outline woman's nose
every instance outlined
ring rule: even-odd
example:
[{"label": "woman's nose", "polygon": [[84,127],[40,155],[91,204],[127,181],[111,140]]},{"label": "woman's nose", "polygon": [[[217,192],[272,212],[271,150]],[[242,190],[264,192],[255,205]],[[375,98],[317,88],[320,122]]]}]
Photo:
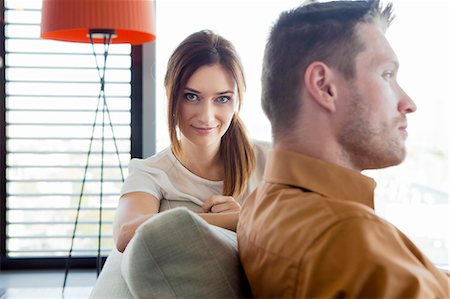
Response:
[{"label": "woman's nose", "polygon": [[202,122],[207,123],[209,123],[213,121],[215,117],[215,109],[213,104],[212,101],[208,100],[202,102],[201,107],[199,114],[199,118]]}]

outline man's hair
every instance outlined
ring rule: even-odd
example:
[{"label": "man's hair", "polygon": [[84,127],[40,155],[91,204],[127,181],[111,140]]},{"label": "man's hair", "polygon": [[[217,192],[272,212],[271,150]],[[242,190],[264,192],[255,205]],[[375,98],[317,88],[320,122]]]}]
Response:
[{"label": "man's hair", "polygon": [[357,54],[364,50],[365,45],[359,39],[356,33],[357,25],[363,23],[377,23],[384,30],[389,26],[393,19],[392,4],[387,5],[383,10],[378,0],[370,0],[366,1],[338,1],[319,3],[311,1],[292,10],[283,12],[272,28],[265,50],[262,74],[262,93],[261,97],[263,110],[271,122],[273,138],[280,136],[294,125],[301,107],[300,95],[304,86],[303,76],[309,64],[315,61],[320,61],[341,72],[346,79],[350,80],[354,77],[355,67],[355,58]]},{"label": "man's hair", "polygon": [[[223,37],[209,30],[203,30],[194,33],[185,38],[174,51],[169,60],[164,82],[168,103],[168,125],[172,151],[178,158],[183,156],[181,145],[177,137],[177,130],[180,118],[180,102],[183,98],[184,89],[191,76],[202,66],[219,64],[225,68],[236,82],[238,94],[238,110],[242,105],[244,92],[246,87],[243,67],[239,56],[232,43]],[[236,112],[227,131],[222,137],[220,147],[220,156],[224,164],[224,182],[223,195],[237,197],[245,191],[251,174],[255,168],[256,162],[255,154],[244,125]]]}]

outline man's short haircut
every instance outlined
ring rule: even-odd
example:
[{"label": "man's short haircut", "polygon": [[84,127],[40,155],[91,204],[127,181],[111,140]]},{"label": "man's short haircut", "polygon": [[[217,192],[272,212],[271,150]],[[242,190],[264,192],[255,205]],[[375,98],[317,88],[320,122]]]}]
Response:
[{"label": "man's short haircut", "polygon": [[357,1],[309,2],[289,11],[283,12],[272,28],[265,51],[262,74],[262,93],[261,97],[263,110],[271,122],[273,135],[275,139],[289,129],[293,127],[301,107],[300,95],[304,85],[303,76],[308,65],[315,61],[321,61],[330,67],[338,70],[349,80],[354,77],[355,67],[355,58],[365,47],[356,34],[357,25],[363,23],[377,23],[384,30],[389,26],[393,19],[392,4],[388,4],[383,10],[378,0],[369,0],[367,1]]}]

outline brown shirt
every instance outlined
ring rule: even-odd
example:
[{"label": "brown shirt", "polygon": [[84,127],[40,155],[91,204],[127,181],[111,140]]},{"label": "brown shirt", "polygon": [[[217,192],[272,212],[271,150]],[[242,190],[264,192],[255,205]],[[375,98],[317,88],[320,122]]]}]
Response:
[{"label": "brown shirt", "polygon": [[251,286],[253,296],[257,298],[440,298],[450,298],[449,277],[434,266],[406,236],[391,224],[374,214],[373,205],[375,182],[358,172],[292,152],[275,150],[269,156],[262,184],[247,198],[242,207],[237,232],[241,260]]}]

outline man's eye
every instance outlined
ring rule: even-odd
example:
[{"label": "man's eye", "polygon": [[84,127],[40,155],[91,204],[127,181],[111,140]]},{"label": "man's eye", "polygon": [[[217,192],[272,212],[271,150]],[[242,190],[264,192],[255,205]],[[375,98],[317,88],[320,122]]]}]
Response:
[{"label": "man's eye", "polygon": [[383,73],[383,78],[387,79],[388,80],[393,78],[394,77],[394,73],[391,71],[387,71]]},{"label": "man's eye", "polygon": [[190,102],[194,102],[198,100],[198,96],[196,94],[190,93],[185,93],[185,99]]},{"label": "man's eye", "polygon": [[221,96],[217,98],[216,101],[220,103],[225,103],[229,102],[231,98],[228,96]]}]

